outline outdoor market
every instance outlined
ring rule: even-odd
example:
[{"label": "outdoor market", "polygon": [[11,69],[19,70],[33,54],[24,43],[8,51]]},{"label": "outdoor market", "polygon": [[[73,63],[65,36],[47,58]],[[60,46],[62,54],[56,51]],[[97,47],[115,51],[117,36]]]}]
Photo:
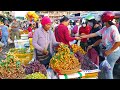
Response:
[{"label": "outdoor market", "polygon": [[92,11],[87,12],[83,12],[65,15],[60,10],[59,12],[55,11],[54,12],[60,13],[60,16],[56,16],[54,17],[49,15],[49,13],[45,14],[37,14],[42,11],[37,12],[35,11],[27,11],[23,17],[15,17],[9,18],[1,16],[0,19],[0,79],[120,79],[120,41],[120,12],[108,11],[97,11],[93,13]]}]

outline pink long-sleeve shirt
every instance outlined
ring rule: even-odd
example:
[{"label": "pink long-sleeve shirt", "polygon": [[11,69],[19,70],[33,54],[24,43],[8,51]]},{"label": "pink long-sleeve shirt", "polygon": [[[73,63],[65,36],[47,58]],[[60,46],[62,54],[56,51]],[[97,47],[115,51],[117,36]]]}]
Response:
[{"label": "pink long-sleeve shirt", "polygon": [[47,50],[49,43],[50,45],[50,53],[53,54],[53,46],[54,46],[58,45],[58,41],[57,43],[53,32],[52,31],[52,30],[47,31],[47,32],[41,27],[42,28],[38,28],[37,31],[36,29],[33,35],[33,39],[32,43],[34,47],[38,50],[42,52],[44,49],[45,47]]}]

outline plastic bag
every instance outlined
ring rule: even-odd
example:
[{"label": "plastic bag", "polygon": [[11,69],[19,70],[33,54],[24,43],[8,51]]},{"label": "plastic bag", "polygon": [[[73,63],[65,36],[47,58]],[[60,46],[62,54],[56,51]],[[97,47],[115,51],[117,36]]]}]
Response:
[{"label": "plastic bag", "polygon": [[3,47],[4,45],[1,41],[0,43],[0,47]]},{"label": "plastic bag", "polygon": [[14,42],[9,38],[8,37],[8,43],[10,44]]},{"label": "plastic bag", "polygon": [[58,78],[52,69],[48,68],[47,71],[47,78],[50,79],[58,79]]},{"label": "plastic bag", "polygon": [[99,70],[103,70],[107,71],[111,70],[111,67],[106,58],[105,59],[102,63],[101,63],[99,68],[101,69]]}]

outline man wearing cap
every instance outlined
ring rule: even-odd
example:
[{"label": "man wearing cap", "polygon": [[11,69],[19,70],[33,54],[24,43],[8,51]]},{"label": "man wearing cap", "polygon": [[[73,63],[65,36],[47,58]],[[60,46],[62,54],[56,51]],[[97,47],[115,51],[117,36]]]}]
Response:
[{"label": "man wearing cap", "polygon": [[35,55],[36,53],[35,57],[36,55],[36,60],[39,60],[40,62],[41,63],[45,65],[45,66],[49,65],[50,60],[53,54],[53,46],[56,46],[60,43],[56,42],[56,40],[54,34],[52,30],[50,30],[52,22],[51,21],[49,17],[46,16],[42,18],[41,23],[42,27],[39,28],[35,30],[33,37],[33,42],[32,42],[35,49]]}]

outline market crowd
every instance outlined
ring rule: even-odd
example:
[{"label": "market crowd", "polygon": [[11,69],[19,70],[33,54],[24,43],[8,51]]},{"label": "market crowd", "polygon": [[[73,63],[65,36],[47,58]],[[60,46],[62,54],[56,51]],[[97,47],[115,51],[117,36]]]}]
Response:
[{"label": "market crowd", "polygon": [[[69,46],[73,45],[71,44],[76,44],[80,46],[87,52],[89,52],[90,49],[93,49],[98,55],[99,61],[95,64],[100,65],[102,61],[106,60],[107,62],[111,67],[111,69],[109,70],[104,71],[105,76],[104,79],[113,79],[113,69],[116,62],[119,59],[120,55],[120,47],[119,49],[120,43],[120,29],[119,20],[118,22],[115,18],[114,20],[114,14],[111,12],[104,12],[101,16],[97,17],[96,17],[93,15],[89,15],[83,18],[76,20],[70,20],[68,17],[64,16],[61,19],[53,21],[52,23],[51,19],[47,16],[43,17],[40,21],[34,22],[25,21],[23,22],[18,21],[15,19],[10,23],[1,23],[0,30],[0,44],[3,49],[9,46],[10,40],[13,44],[15,39],[20,39],[20,29],[25,30],[27,30],[29,35],[29,38],[33,38],[33,42],[32,43],[35,49],[34,52],[35,56],[34,59],[39,61],[47,67],[49,64],[50,60],[54,54],[55,50],[53,49],[57,47],[62,43],[66,44]],[[30,34],[33,33],[35,34]]]}]

